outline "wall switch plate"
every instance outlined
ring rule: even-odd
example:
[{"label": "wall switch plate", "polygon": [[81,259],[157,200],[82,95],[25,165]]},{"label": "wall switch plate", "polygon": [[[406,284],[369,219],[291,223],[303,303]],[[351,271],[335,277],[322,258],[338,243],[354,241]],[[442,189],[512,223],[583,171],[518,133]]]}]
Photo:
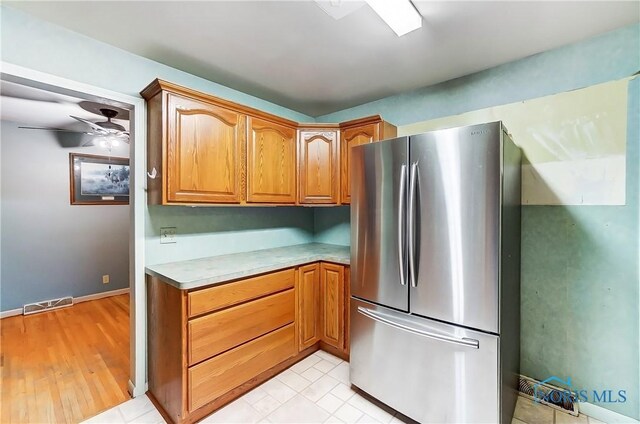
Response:
[{"label": "wall switch plate", "polygon": [[160,228],[160,243],[163,244],[176,243],[176,227],[162,227],[164,228]]},{"label": "wall switch plate", "polygon": [[108,275],[104,275],[103,274],[102,279],[103,284],[108,284],[110,281],[110,276]]}]

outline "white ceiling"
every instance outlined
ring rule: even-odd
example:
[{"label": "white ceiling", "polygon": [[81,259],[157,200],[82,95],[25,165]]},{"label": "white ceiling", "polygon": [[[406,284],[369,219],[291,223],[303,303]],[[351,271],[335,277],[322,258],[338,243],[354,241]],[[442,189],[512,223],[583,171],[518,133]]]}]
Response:
[{"label": "white ceiling", "polygon": [[[105,117],[84,110],[79,104],[86,100],[7,81],[0,80],[0,120],[5,121],[11,121],[26,126],[49,127],[83,131],[88,131],[88,126],[70,117],[72,115],[95,122],[106,121]],[[125,129],[129,129],[129,120],[113,119],[113,122],[123,125]],[[105,107],[114,107],[106,105]]]},{"label": "white ceiling", "polygon": [[423,28],[399,38],[367,5],[339,20],[333,19],[311,0],[300,1],[206,1],[202,2],[146,1],[108,2],[3,2],[28,13],[137,54],[310,115],[317,116],[366,102],[463,76],[640,21],[640,1],[547,1],[486,2],[482,1],[413,1],[424,18]]}]

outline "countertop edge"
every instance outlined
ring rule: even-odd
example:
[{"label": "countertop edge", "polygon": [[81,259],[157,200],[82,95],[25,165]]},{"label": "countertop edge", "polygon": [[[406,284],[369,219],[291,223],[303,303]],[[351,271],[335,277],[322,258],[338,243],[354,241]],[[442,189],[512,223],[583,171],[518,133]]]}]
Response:
[{"label": "countertop edge", "polygon": [[266,273],[320,261],[327,262],[336,263],[341,265],[350,266],[350,260],[343,257],[325,253],[319,253],[313,256],[309,256],[300,259],[277,263],[271,263],[263,266],[251,268],[245,270],[232,272],[211,277],[190,281],[180,282],[164,274],[158,272],[148,267],[145,267],[145,273],[181,290],[190,290],[223,283],[235,280],[254,276]]}]

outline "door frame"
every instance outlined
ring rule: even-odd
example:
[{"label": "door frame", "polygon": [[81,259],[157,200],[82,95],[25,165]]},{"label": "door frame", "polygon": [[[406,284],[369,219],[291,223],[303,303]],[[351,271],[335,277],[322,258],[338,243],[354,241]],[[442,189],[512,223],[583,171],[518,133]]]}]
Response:
[{"label": "door frame", "polygon": [[147,391],[146,293],[144,263],[145,244],[146,182],[146,104],[143,98],[121,93],[41,72],[2,61],[0,65],[0,73],[3,80],[94,101],[110,102],[130,110],[130,160],[132,171],[130,189],[129,261],[130,331],[130,370],[128,389],[133,398],[142,395]]}]

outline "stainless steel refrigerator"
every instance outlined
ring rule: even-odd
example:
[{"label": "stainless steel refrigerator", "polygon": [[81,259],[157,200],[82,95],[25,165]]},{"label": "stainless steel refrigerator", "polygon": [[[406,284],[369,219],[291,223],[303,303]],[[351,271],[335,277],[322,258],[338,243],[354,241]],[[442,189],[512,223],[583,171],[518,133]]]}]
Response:
[{"label": "stainless steel refrigerator", "polygon": [[520,291],[520,169],[521,154],[500,122],[437,131],[354,147],[352,151],[351,256],[351,349],[350,376],[352,384],[414,420],[426,423],[510,423],[516,400],[519,365]]}]

